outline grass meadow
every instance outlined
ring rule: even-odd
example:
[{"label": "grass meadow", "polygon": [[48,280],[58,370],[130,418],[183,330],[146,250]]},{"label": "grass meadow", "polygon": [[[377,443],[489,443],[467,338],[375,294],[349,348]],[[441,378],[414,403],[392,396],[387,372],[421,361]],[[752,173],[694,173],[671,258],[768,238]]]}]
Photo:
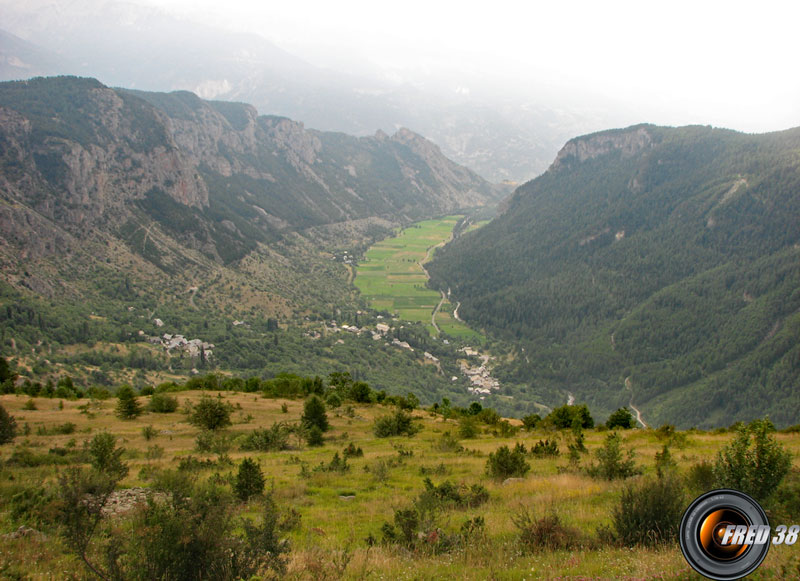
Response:
[{"label": "grass meadow", "polygon": [[[440,293],[426,287],[427,277],[422,265],[431,258],[435,248],[450,240],[453,229],[462,216],[447,216],[443,218],[416,223],[398,232],[396,236],[374,244],[367,252],[364,258],[358,266],[354,283],[364,298],[368,300],[371,307],[377,310],[385,310],[405,320],[424,323],[432,334],[437,334],[431,322],[432,313],[441,300]],[[445,332],[453,336],[467,338],[475,336],[475,332],[452,316],[453,305],[446,299],[436,317],[437,324]]]},{"label": "grass meadow", "polygon": [[[595,480],[567,461],[566,446],[571,433],[554,431],[521,431],[507,438],[494,435],[490,426],[484,426],[477,437],[447,444],[443,434],[458,434],[458,423],[419,409],[413,412],[422,430],[413,437],[376,438],[372,433],[375,418],[393,413],[394,408],[373,404],[347,404],[327,411],[331,426],[324,447],[309,448],[300,439],[290,439],[291,449],[278,452],[242,452],[237,444],[250,431],[271,426],[275,422],[299,422],[303,409],[303,400],[266,399],[259,394],[225,392],[220,395],[233,406],[232,426],[225,430],[231,444],[223,453],[232,462],[197,472],[197,479],[227,477],[245,456],[257,460],[279,506],[295,508],[301,516],[300,526],[289,534],[292,548],[287,575],[288,579],[698,579],[684,560],[677,545],[654,548],[624,548],[599,541],[597,528],[610,523],[612,511],[628,481]],[[22,523],[11,518],[11,497],[25,489],[53,486],[63,465],[18,466],[10,459],[22,449],[46,456],[50,450],[80,447],[95,434],[106,430],[118,437],[130,471],[119,487],[147,487],[153,470],[175,469],[185,456],[213,460],[220,454],[198,452],[194,447],[198,432],[180,411],[164,414],[146,413],[134,420],[121,420],[114,416],[115,399],[100,401],[45,399],[5,394],[0,402],[16,419],[20,433],[14,442],[0,447],[0,536],[14,531]],[[394,511],[406,508],[422,493],[426,476],[434,483],[479,484],[488,489],[489,501],[475,508],[451,508],[437,513],[435,527],[444,534],[457,533],[465,521],[480,516],[485,523],[484,533],[449,551],[441,553],[380,542],[383,523],[393,523]],[[82,563],[66,552],[59,536],[45,530],[45,536],[36,535],[0,541],[0,578],[37,579],[86,579]],[[556,513],[574,533],[577,545],[568,551],[523,551],[513,517],[526,509],[538,516]],[[532,468],[525,477],[507,482],[491,479],[485,471],[488,455],[502,445],[513,446],[519,441],[530,448],[540,439],[557,440],[561,455],[548,458],[528,458]],[[684,478],[692,466],[705,460],[713,461],[718,450],[733,438],[732,433],[680,432],[671,449],[680,476]],[[654,430],[623,430],[624,448],[634,450],[637,463],[647,475],[654,472],[654,457],[665,443]],[[753,579],[797,577],[800,547],[774,546]],[[363,450],[363,456],[349,458],[347,472],[314,471],[314,467],[328,463],[350,443]],[[589,464],[608,433],[594,429],[585,431],[586,452],[579,465]],[[777,439],[796,457],[800,447],[798,434],[776,434]],[[182,392],[174,394],[182,405],[199,400],[202,392]],[[75,424],[72,433],[58,433],[64,424]],[[142,430],[148,425],[154,435],[147,441]],[[242,510],[257,515],[253,506],[243,505]],[[697,492],[688,491],[686,506]]]}]

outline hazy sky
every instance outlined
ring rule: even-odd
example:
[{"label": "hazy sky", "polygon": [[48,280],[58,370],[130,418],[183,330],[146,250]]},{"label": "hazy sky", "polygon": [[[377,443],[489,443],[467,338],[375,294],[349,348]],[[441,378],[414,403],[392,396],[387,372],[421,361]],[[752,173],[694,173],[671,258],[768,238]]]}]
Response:
[{"label": "hazy sky", "polygon": [[751,131],[766,131],[800,125],[800,77],[797,60],[800,50],[797,32],[800,2],[749,1],[705,2],[701,0],[651,1],[513,1],[501,0],[463,1],[411,0],[389,3],[378,0],[300,0],[256,2],[245,0],[142,0],[200,21],[260,34],[310,62],[336,68],[363,68],[368,63],[392,78],[408,79],[452,73],[453,90],[468,91],[482,79],[500,94],[544,86],[567,92],[575,99],[593,96],[611,98],[628,110],[631,122],[648,121],[673,124],[704,123]]}]

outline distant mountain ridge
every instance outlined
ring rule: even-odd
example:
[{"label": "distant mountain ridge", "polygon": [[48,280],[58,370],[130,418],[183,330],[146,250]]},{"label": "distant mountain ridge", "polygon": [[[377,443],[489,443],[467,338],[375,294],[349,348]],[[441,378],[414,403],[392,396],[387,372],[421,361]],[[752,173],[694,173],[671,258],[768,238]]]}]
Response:
[{"label": "distant mountain ridge", "polygon": [[75,75],[99,78],[104,84],[153,91],[189,90],[204,98],[252,103],[261,113],[285,116],[304,122],[307,127],[362,136],[372,135],[379,128],[389,133],[406,126],[439,144],[447,156],[497,182],[508,179],[518,183],[542,172],[566,138],[589,129],[607,125],[590,113],[564,110],[563,105],[547,106],[532,98],[484,99],[476,95],[455,92],[464,80],[429,79],[428,84],[390,81],[378,74],[337,73],[312,65],[254,34],[239,34],[171,16],[156,7],[109,0],[31,0],[24,3],[0,0],[4,17],[0,34],[0,80],[19,80],[41,75]]},{"label": "distant mountain ridge", "polygon": [[796,423],[800,408],[800,397],[795,389],[800,379],[800,195],[800,129],[761,135],[749,135],[707,127],[670,128],[642,125],[575,138],[566,144],[546,173],[517,189],[492,224],[462,237],[438,253],[429,270],[434,282],[462,303],[460,317],[495,333],[519,340],[525,349],[505,368],[510,377],[560,388],[566,400],[568,392],[604,412],[633,401],[651,423],[668,421],[685,427],[725,425],[768,413],[777,424]]}]

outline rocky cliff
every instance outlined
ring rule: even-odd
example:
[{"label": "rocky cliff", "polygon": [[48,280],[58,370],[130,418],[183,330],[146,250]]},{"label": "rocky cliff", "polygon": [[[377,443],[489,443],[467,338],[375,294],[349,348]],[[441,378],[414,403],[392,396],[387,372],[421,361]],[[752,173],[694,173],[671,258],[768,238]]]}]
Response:
[{"label": "rocky cliff", "polygon": [[435,145],[405,129],[390,138],[364,138],[307,130],[302,123],[279,117],[259,116],[253,107],[241,104],[204,101],[189,92],[163,94],[111,89],[92,79],[61,77],[0,84],[0,183],[2,242],[21,251],[45,254],[59,251],[46,242],[34,243],[34,238],[49,239],[68,236],[80,240],[99,230],[130,243],[141,239],[132,235],[153,222],[177,240],[219,262],[237,261],[259,242],[268,243],[287,231],[369,217],[413,219],[495,201],[501,192],[470,171],[446,159]]}]

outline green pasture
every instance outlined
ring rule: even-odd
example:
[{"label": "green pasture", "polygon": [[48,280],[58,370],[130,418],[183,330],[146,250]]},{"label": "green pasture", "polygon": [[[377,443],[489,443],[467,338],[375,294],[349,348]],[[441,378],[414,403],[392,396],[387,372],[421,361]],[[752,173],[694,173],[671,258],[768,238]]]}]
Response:
[{"label": "green pasture", "polygon": [[[431,323],[432,313],[441,300],[441,294],[426,287],[427,277],[422,265],[430,259],[437,246],[442,245],[450,240],[452,231],[461,216],[456,215],[416,223],[397,232],[395,236],[374,244],[367,252],[363,260],[357,267],[354,283],[362,295],[374,309],[390,311],[405,320],[425,323],[432,334],[437,333]],[[452,317],[453,306],[446,300],[437,315],[436,322],[445,332],[453,336],[468,337],[479,335]]]}]

